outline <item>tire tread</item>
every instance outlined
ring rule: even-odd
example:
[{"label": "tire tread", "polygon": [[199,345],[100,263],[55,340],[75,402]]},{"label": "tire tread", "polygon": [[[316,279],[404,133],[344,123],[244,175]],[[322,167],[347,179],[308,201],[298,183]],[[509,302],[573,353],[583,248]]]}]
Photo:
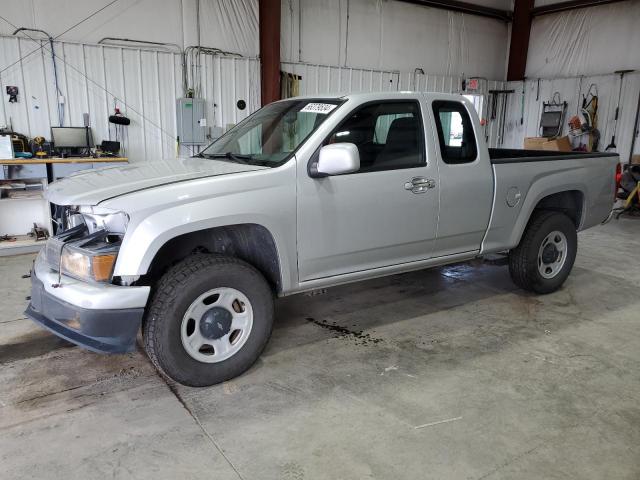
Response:
[{"label": "tire tread", "polygon": [[[164,354],[163,343],[157,340],[160,316],[172,306],[181,290],[187,286],[190,276],[212,266],[220,268],[231,267],[246,269],[260,278],[266,283],[261,273],[251,265],[237,258],[218,254],[199,253],[191,255],[173,266],[164,274],[158,282],[148,306],[142,328],[143,347],[153,365],[163,376],[187,385],[200,386],[187,378],[173,378],[164,371],[161,360]],[[268,336],[263,343],[263,348],[268,340]]]},{"label": "tire tread", "polygon": [[540,210],[534,212],[517,247],[513,249],[509,252],[509,271],[513,281],[520,288],[538,293],[542,293],[536,285],[536,281],[537,265],[531,265],[529,261],[528,256],[533,246],[537,232],[551,219],[555,217],[562,216],[568,219],[565,214],[552,210]]}]

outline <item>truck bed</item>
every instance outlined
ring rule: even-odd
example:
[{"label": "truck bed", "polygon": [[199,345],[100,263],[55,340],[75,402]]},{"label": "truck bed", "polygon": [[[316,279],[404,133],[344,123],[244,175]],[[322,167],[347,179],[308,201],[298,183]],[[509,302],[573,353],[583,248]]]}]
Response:
[{"label": "truck bed", "polygon": [[617,153],[601,152],[563,152],[543,150],[508,149],[496,148],[489,148],[489,156],[492,164],[516,163],[527,162],[563,160],[586,158],[600,158],[604,157],[617,156]]}]

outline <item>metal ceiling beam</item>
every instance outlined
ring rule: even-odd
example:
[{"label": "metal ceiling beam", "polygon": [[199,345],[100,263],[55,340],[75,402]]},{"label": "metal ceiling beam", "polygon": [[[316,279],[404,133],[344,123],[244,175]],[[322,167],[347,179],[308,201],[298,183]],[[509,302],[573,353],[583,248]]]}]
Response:
[{"label": "metal ceiling beam", "polygon": [[531,12],[533,8],[535,0],[515,0],[514,5],[514,12],[512,24],[507,74],[507,81],[516,81],[523,80],[525,76],[532,18]]},{"label": "metal ceiling beam", "polygon": [[507,22],[511,21],[512,17],[512,12],[505,10],[501,10],[456,0],[397,0],[403,2],[428,7],[443,9],[492,18]]},{"label": "metal ceiling beam", "polygon": [[625,0],[574,0],[572,1],[568,1],[551,4],[533,8],[531,12],[532,16],[537,16],[571,10],[595,6],[619,2]]}]

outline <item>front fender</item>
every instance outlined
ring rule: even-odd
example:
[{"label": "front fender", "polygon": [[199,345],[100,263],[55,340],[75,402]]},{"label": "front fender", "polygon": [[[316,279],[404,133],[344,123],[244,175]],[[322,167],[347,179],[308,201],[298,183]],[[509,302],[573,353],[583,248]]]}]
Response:
[{"label": "front fender", "polygon": [[224,226],[243,224],[256,224],[265,228],[272,235],[278,254],[283,290],[288,290],[297,278],[295,254],[296,250],[295,197],[295,171],[286,165],[280,168],[247,173],[238,176],[203,179],[196,182],[188,182],[135,193],[104,203],[110,208],[124,209],[127,205],[137,205],[138,209],[129,212],[130,220],[114,270],[114,276],[137,276],[146,274],[157,252],[170,240],[184,234]]}]

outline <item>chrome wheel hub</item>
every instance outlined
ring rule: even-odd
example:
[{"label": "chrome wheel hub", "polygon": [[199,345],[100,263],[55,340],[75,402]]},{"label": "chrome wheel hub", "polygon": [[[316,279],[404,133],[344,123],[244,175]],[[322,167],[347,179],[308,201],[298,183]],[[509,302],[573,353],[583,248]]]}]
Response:
[{"label": "chrome wheel hub", "polygon": [[546,279],[554,278],[562,269],[566,261],[568,244],[566,236],[561,231],[553,231],[544,238],[540,246],[537,258],[537,264],[540,275]]},{"label": "chrome wheel hub", "polygon": [[208,291],[201,295],[187,308],[181,324],[181,338],[184,349],[193,359],[206,363],[216,363],[227,359],[236,354],[245,344],[250,334],[253,323],[253,311],[247,296],[235,289],[227,287],[220,287]]}]

